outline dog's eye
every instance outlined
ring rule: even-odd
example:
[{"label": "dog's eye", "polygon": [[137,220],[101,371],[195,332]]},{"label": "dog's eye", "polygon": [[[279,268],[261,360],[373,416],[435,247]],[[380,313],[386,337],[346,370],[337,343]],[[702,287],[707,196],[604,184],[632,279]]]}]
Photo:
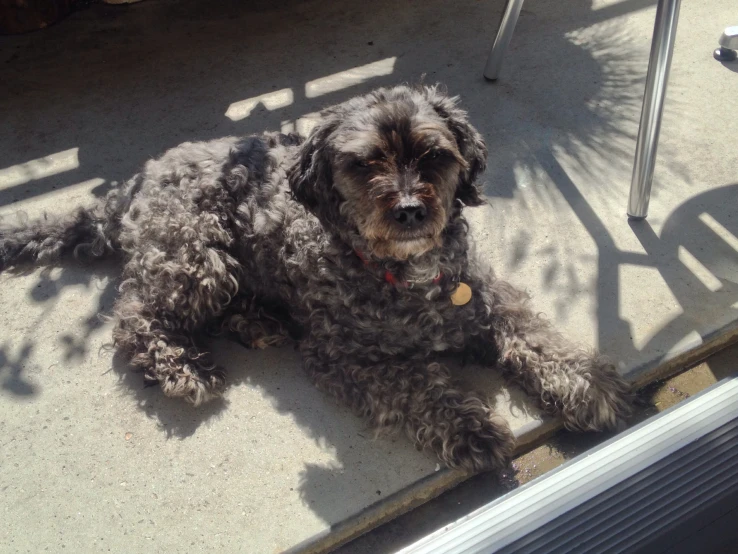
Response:
[{"label": "dog's eye", "polygon": [[354,163],[354,165],[360,168],[366,168],[370,165],[369,164],[366,160],[360,159],[355,159],[353,163]]},{"label": "dog's eye", "polygon": [[446,155],[446,151],[442,150],[443,149],[434,148],[426,153],[426,154],[422,156],[423,161],[424,160],[434,160],[445,155]]}]

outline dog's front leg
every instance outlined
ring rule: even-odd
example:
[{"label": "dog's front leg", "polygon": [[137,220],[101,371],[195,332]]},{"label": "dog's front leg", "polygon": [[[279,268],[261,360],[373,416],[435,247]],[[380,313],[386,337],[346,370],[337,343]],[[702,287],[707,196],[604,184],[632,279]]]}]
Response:
[{"label": "dog's front leg", "polygon": [[491,280],[474,282],[474,317],[469,319],[470,351],[485,363],[501,368],[507,377],[522,387],[548,413],[561,417],[566,427],[573,430],[596,431],[615,428],[618,421],[630,415],[630,387],[620,376],[612,363],[596,352],[572,345],[551,327],[550,323],[529,308],[527,295],[517,290],[507,282]]},{"label": "dog's front leg", "polygon": [[437,363],[430,363],[419,360],[395,360],[391,358],[369,362],[363,360],[360,352],[338,354],[331,347],[331,340],[325,337],[309,337],[301,343],[304,364],[310,376],[318,388],[331,394],[347,404],[358,414],[368,418],[378,434],[401,428],[418,447],[431,449],[448,467],[476,471],[502,468],[506,466],[514,448],[514,438],[505,420],[494,413],[487,403],[475,394],[460,391],[452,386],[448,369]]}]

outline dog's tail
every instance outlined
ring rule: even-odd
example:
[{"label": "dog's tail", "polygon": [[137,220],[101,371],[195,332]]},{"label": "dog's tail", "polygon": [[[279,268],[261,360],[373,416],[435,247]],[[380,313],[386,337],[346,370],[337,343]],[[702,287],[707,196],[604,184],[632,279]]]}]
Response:
[{"label": "dog's tail", "polygon": [[36,220],[30,220],[22,213],[17,214],[18,222],[13,225],[7,225],[0,221],[0,272],[11,267],[28,264],[35,265],[48,265],[68,256],[92,258],[101,258],[116,252],[120,247],[118,241],[120,226],[120,219],[130,203],[130,196],[114,189],[106,199],[88,208],[78,208],[73,212],[61,217],[46,215]]}]

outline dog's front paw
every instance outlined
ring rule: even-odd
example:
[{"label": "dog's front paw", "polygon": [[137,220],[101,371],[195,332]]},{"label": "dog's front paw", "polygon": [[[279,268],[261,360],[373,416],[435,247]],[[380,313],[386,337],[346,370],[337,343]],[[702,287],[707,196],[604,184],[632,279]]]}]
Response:
[{"label": "dog's front paw", "polygon": [[589,366],[586,370],[578,374],[578,378],[571,381],[572,388],[563,400],[560,414],[566,427],[571,430],[582,431],[594,431],[613,430],[632,414],[632,402],[631,387],[618,373],[614,365],[602,357],[597,356],[587,361]]},{"label": "dog's front paw", "polygon": [[477,402],[465,402],[454,418],[450,420],[448,425],[443,427],[443,434],[436,453],[449,468],[477,472],[491,470],[500,470],[508,466],[515,447],[515,438],[505,419],[492,413],[487,407]]}]

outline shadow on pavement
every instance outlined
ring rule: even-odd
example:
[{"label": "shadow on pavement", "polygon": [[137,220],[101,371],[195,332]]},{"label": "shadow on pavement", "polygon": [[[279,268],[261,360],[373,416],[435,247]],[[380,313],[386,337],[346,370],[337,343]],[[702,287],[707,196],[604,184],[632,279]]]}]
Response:
[{"label": "shadow on pavement", "polygon": [[[13,107],[0,134],[3,167],[20,166],[57,152],[78,148],[78,165],[67,171],[0,188],[0,207],[12,212],[12,204],[96,179],[103,180],[92,192],[100,197],[116,182],[131,177],[144,161],[182,142],[295,127],[305,117],[326,106],[383,85],[439,81],[462,96],[463,105],[488,141],[490,152],[485,191],[494,209],[497,200],[512,198],[525,179],[535,181],[538,170],[547,173],[595,242],[598,260],[597,295],[598,343],[626,358],[637,353],[627,323],[619,315],[619,267],[626,263],[656,268],[684,310],[642,348],[658,354],[673,348],[673,335],[688,335],[695,320],[710,316],[712,308],[737,302],[736,252],[730,244],[720,242],[702,214],[707,214],[736,237],[738,221],[732,213],[738,189],[734,184],[691,198],[672,214],[658,237],[647,222],[631,224],[646,254],[620,252],[608,230],[557,159],[560,151],[577,160],[598,180],[607,163],[626,165],[632,154],[635,129],[623,131],[622,119],[637,120],[645,70],[629,36],[615,17],[653,6],[653,0],[628,0],[594,11],[589,0],[571,0],[562,14],[537,5],[524,8],[508,58],[505,79],[492,86],[480,75],[503,3],[425,1],[399,6],[393,1],[324,3],[316,0],[269,2],[166,0],[123,8],[96,5],[39,34],[0,39],[6,76],[0,88],[5,104]],[[291,350],[255,352],[220,345],[217,353],[225,357],[233,387],[255,387],[271,398],[275,410],[289,415],[318,442],[335,449],[336,468],[307,463],[302,472],[301,493],[304,503],[329,525],[346,518],[348,507],[342,500],[363,474],[387,474],[410,447],[403,438],[376,441],[388,461],[384,467],[368,467],[350,445],[358,424],[349,413],[312,389]],[[162,396],[158,388],[142,389],[141,379],[116,358],[112,365],[137,405],[171,437],[186,439],[229,406],[225,399],[196,410]],[[553,259],[542,275],[550,287],[563,278],[561,311],[581,289],[574,264],[557,259],[557,250],[535,251],[526,229],[519,229],[511,242],[509,264],[514,268],[532,255]],[[34,388],[23,379],[23,360],[39,345],[27,338],[16,355],[0,344],[0,385],[15,395],[33,396]],[[392,72],[357,80],[353,86],[313,95],[306,86],[327,76],[387,59]],[[691,302],[694,289],[705,285],[679,262],[680,247],[686,249],[721,282],[708,302]],[[41,275],[31,300],[45,300],[62,286],[88,282],[85,270],[66,270],[53,282]],[[85,336],[60,336],[68,360],[86,352],[85,341],[100,323],[91,314]],[[116,293],[112,278],[99,300],[99,312],[108,312]],[[256,98],[241,120],[224,116],[233,104]],[[287,89],[290,102],[276,106],[269,94]],[[673,160],[675,153],[663,148],[658,158],[686,174]],[[604,183],[596,192],[607,202],[613,186]],[[506,224],[503,216],[488,223],[492,234]],[[545,203],[552,191],[537,191]],[[319,413],[310,406],[326,404]],[[477,478],[486,487],[490,477]]]}]

